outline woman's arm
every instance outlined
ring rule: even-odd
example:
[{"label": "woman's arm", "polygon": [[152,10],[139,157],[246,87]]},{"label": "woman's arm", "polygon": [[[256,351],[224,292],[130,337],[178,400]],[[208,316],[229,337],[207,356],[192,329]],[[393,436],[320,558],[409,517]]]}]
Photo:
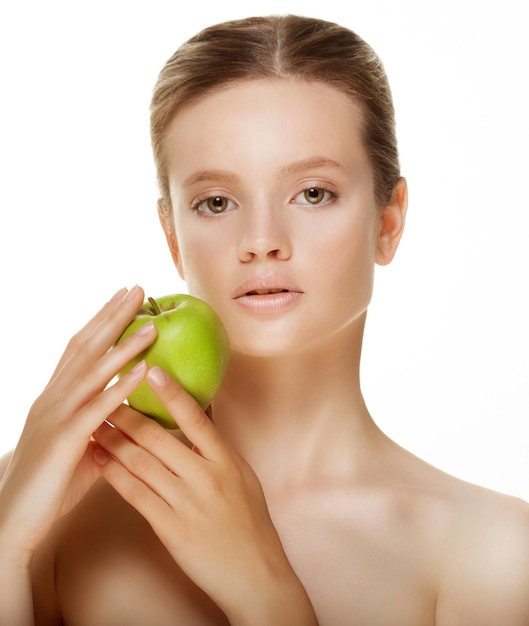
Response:
[{"label": "woman's arm", "polygon": [[[0,602],[2,622],[20,624],[20,626],[32,626],[34,622],[33,613],[31,587],[31,581],[28,564],[25,556],[11,552],[9,538],[0,533]],[[0,458],[0,484],[13,455],[13,450]]]},{"label": "woman's arm", "polygon": [[21,626],[34,623],[29,570],[33,553],[49,532],[56,519],[68,512],[85,494],[99,475],[99,466],[94,463],[92,433],[126,398],[145,376],[145,367],[139,367],[111,386],[107,386],[121,368],[153,341],[156,333],[152,328],[146,333],[138,333],[114,348],[114,344],[143,302],[143,291],[137,288],[128,292],[121,290],[70,342],[45,390],[32,406],[20,439],[0,483],[0,623]]},{"label": "woman's arm", "polygon": [[[0,533],[0,602],[2,622],[31,626],[34,622],[33,617],[31,589],[31,582],[28,564],[23,556],[12,553],[9,548],[9,538]],[[0,458],[0,484],[7,469],[13,454],[12,450]]]},{"label": "woman's arm", "polygon": [[17,624],[17,626],[33,626],[34,622],[30,571],[26,555],[22,555],[10,549],[8,544],[3,537],[0,541],[0,624]]}]

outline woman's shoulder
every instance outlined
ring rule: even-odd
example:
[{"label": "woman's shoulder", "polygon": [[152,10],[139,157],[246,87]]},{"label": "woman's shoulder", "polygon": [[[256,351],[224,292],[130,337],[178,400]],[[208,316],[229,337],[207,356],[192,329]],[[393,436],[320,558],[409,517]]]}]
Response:
[{"label": "woman's shoulder", "polygon": [[529,575],[529,504],[521,498],[498,492],[482,486],[448,476],[445,479],[445,495],[449,508],[449,517],[451,524],[454,550],[458,553],[456,560],[461,561],[464,554],[476,564],[481,562],[484,567],[487,562],[495,564],[496,575],[501,571],[502,563],[511,567],[523,557],[528,577]]},{"label": "woman's shoulder", "polygon": [[474,528],[474,535],[478,532],[498,532],[501,528],[518,527],[529,539],[529,503],[518,497],[501,493],[454,476],[429,464],[408,452],[403,451],[403,460],[393,468],[393,474],[391,480],[395,481],[393,487],[397,487],[411,499],[419,510],[423,509],[433,511],[436,517],[445,524],[451,533],[466,533],[469,528]]},{"label": "woman's shoulder", "polygon": [[437,555],[438,579],[437,623],[442,624],[445,617],[452,614],[462,615],[470,623],[490,624],[507,623],[515,625],[528,623],[529,613],[529,503],[520,498],[502,493],[456,478],[417,459],[410,462],[408,470],[409,492],[417,494],[412,497],[415,527],[418,536],[427,536]]},{"label": "woman's shoulder", "polygon": [[514,625],[529,624],[529,504],[520,498],[500,493],[473,484],[463,483],[454,488],[450,516],[452,526],[443,545],[442,573],[438,603],[439,614],[455,612],[466,617],[470,623],[490,624],[507,623]]},{"label": "woman's shoulder", "polygon": [[409,533],[431,546],[439,546],[439,559],[447,568],[460,566],[462,561],[474,568],[479,561],[496,559],[498,568],[502,557],[506,562],[515,560],[515,554],[525,553],[529,577],[529,503],[518,497],[501,493],[461,479],[433,466],[395,444],[385,456],[385,466],[379,474],[385,496],[392,512],[392,524],[407,528]]}]

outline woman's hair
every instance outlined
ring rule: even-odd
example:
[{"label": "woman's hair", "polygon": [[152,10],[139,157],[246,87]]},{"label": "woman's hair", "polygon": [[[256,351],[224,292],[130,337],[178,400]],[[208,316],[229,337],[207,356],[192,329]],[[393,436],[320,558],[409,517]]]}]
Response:
[{"label": "woman's hair", "polygon": [[176,114],[183,107],[219,89],[228,87],[240,81],[274,78],[290,80],[319,81],[335,88],[353,99],[360,106],[363,141],[373,172],[375,198],[379,207],[388,203],[400,173],[392,97],[386,74],[381,61],[369,45],[353,32],[336,24],[316,19],[290,15],[251,18],[223,23],[205,29],[182,45],[168,61],[159,76],[154,89],[151,107],[151,136],[162,205],[166,211],[171,211],[171,206],[164,151],[164,140],[167,128]]}]

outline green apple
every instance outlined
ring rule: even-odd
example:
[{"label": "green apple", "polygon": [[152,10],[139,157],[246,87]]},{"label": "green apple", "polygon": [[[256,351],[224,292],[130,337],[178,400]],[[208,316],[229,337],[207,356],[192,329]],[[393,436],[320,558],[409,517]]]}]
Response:
[{"label": "green apple", "polygon": [[[156,298],[149,298],[118,340],[118,343],[133,333],[144,324],[152,320],[157,328],[157,337],[151,345],[128,364],[119,374],[121,376],[128,372],[136,363],[144,359],[149,367],[157,365],[173,376],[204,410],[209,405],[217,390],[227,367],[229,355],[229,343],[227,334],[222,322],[214,310],[202,300],[185,294],[178,294]],[[177,428],[175,421],[158,399],[147,383],[143,381],[129,397],[128,402],[131,407],[154,419],[166,428]]]}]

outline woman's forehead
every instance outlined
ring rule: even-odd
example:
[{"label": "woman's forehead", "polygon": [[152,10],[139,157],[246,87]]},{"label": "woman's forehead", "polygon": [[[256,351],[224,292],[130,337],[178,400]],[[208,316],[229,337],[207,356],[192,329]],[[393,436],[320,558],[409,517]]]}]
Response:
[{"label": "woman's forehead", "polygon": [[361,134],[361,115],[358,105],[349,97],[337,89],[323,83],[277,79],[242,82],[208,95],[189,105],[176,114],[168,128],[165,143],[167,161],[169,166],[185,152],[188,159],[204,160],[230,159],[234,152],[253,153],[264,153],[268,151],[286,157],[285,164],[322,155],[329,159],[339,160],[331,154],[351,153],[362,149]]}]

